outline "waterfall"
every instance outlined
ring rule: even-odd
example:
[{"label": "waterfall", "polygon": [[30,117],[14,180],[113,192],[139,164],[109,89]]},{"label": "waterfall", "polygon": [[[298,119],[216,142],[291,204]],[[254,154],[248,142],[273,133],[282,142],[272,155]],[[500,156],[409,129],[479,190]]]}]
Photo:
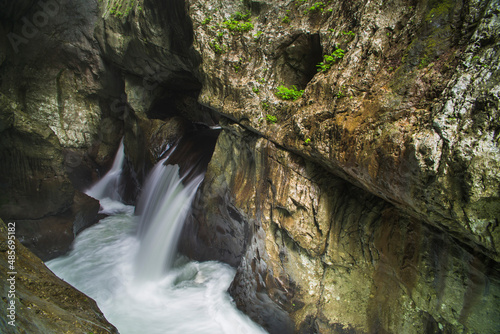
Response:
[{"label": "waterfall", "polygon": [[112,167],[105,176],[101,179],[93,186],[88,190],[84,193],[96,199],[101,200],[108,198],[117,201],[121,200],[119,189],[122,170],[122,166],[125,158],[123,138],[122,137],[117,153],[116,153]]},{"label": "waterfall", "polygon": [[213,261],[199,263],[176,254],[178,237],[196,191],[202,180],[213,150],[218,133],[211,130],[207,133],[192,133],[167,152],[168,156],[155,165],[147,178],[136,208],[111,199],[119,194],[121,168],[124,160],[123,141],[116,155],[112,169],[94,186],[87,193],[99,199],[103,210],[108,216],[78,235],[69,254],[47,262],[47,266],[57,275],[96,300],[108,320],[115,325],[122,334],[158,334],[193,333],[206,334],[219,333],[223,334],[244,333],[264,334],[265,331],[236,309],[227,291],[236,271],[227,265]]},{"label": "waterfall", "polygon": [[153,280],[160,279],[164,274],[166,269],[171,267],[176,253],[178,237],[196,191],[203,178],[203,174],[195,176],[184,185],[185,177],[180,177],[180,169],[178,165],[168,165],[168,157],[158,163],[151,172],[139,201],[138,207],[143,209],[140,218],[138,234],[140,239],[140,246],[136,261],[136,278],[140,280]]}]

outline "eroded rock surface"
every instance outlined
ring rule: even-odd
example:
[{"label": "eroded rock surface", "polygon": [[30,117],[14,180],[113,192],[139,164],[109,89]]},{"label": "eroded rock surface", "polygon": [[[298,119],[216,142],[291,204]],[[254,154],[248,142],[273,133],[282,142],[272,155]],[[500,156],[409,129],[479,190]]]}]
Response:
[{"label": "eroded rock surface", "polygon": [[[12,250],[9,243],[8,230],[4,222],[0,219],[0,265],[4,273],[12,272],[11,265],[15,268],[15,280],[2,283],[2,309],[4,313],[0,318],[0,328],[2,333],[97,333],[101,334],[108,333],[118,333],[115,327],[108,322],[97,306],[95,301],[58,278],[44,265],[42,261],[27,249],[19,242],[15,240],[15,262],[8,263],[9,254]],[[7,307],[11,305],[11,301],[14,301],[15,311],[15,327],[7,323],[12,319],[6,317]],[[17,226],[10,225],[11,231],[15,231]],[[14,288],[9,285],[15,281]],[[15,296],[12,298],[8,297],[9,293]],[[16,291],[10,293],[11,289]]]},{"label": "eroded rock surface", "polygon": [[384,332],[395,333],[452,332],[478,332],[493,333],[500,327],[497,320],[500,277],[496,262],[476,250],[468,248],[440,230],[403,212],[393,205],[331,174],[317,165],[276,147],[273,143],[237,126],[227,126],[221,135],[204,182],[195,204],[194,216],[185,228],[200,240],[188,249],[204,258],[219,258],[238,266],[238,272],[230,290],[238,306],[273,333],[297,332]]},{"label": "eroded rock surface", "polygon": [[[293,331],[304,332],[378,332],[401,333],[440,332],[498,332],[500,325],[496,320],[498,307],[499,171],[500,153],[498,139],[499,64],[498,3],[483,1],[376,2],[240,1],[213,2],[200,0],[189,2],[189,12],[194,22],[194,45],[204,59],[200,69],[204,81],[199,101],[222,113],[229,120],[219,141],[186,231],[190,231],[185,252],[201,259],[219,258],[239,267],[231,292],[239,307],[274,333]],[[343,55],[328,63],[326,57],[314,76],[307,75],[309,68],[301,60],[312,62],[320,49],[323,55],[331,55],[340,48]],[[305,90],[301,98],[286,100],[276,95],[278,85]]]}]

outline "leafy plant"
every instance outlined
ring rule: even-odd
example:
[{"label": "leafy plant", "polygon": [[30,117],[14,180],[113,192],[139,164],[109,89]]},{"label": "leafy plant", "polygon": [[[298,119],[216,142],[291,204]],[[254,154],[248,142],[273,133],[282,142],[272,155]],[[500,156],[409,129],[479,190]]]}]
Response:
[{"label": "leafy plant", "polygon": [[209,24],[211,22],[212,18],[208,17],[207,17],[200,23],[203,25]]},{"label": "leafy plant", "polygon": [[344,31],[340,32],[342,33],[342,35],[346,36],[350,36],[354,37],[356,34],[354,32],[350,31],[346,32]]},{"label": "leafy plant", "polygon": [[287,16],[285,16],[284,18],[283,16],[282,23],[286,24],[290,23],[290,18]]},{"label": "leafy plant", "polygon": [[304,141],[304,142],[305,145],[309,145],[311,143],[311,139],[310,138],[306,138]]},{"label": "leafy plant", "polygon": [[250,16],[250,12],[243,13],[239,12],[235,12],[232,16],[232,20],[241,21],[249,20]]},{"label": "leafy plant", "polygon": [[258,38],[264,33],[262,31],[258,31],[254,36],[254,40],[258,40]]},{"label": "leafy plant", "polygon": [[255,27],[254,26],[251,22],[242,22],[234,20],[228,20],[224,22],[223,21],[222,26],[227,29],[234,32],[246,32],[251,30]]},{"label": "leafy plant", "polygon": [[266,117],[267,122],[270,123],[275,124],[277,121],[277,117],[269,114],[267,114]]},{"label": "leafy plant", "polygon": [[224,48],[220,44],[217,40],[213,39],[209,44],[211,48],[212,48],[215,53],[221,54],[225,52]]},{"label": "leafy plant", "polygon": [[337,49],[331,53],[333,54],[323,56],[323,61],[316,65],[317,68],[318,66],[318,72],[325,72],[338,60],[343,58],[345,53],[344,49],[339,48],[335,48]]},{"label": "leafy plant", "polygon": [[278,87],[276,92],[276,96],[284,100],[294,100],[294,101],[303,96],[304,90],[297,90],[296,86],[292,86],[291,88],[288,88],[282,85]]},{"label": "leafy plant", "polygon": [[346,85],[342,85],[337,94],[336,93],[336,98],[339,99],[345,97],[345,92],[344,94],[345,86]]},{"label": "leafy plant", "polygon": [[305,13],[309,12],[310,13],[320,11],[318,12],[323,12],[325,5],[323,2],[316,2],[310,7],[309,8],[309,9],[305,11]]},{"label": "leafy plant", "polygon": [[260,92],[258,87],[253,87],[252,90],[255,94],[259,94],[259,92]]},{"label": "leafy plant", "polygon": [[262,102],[261,105],[262,109],[267,111],[268,109],[269,111],[269,103],[265,102]]}]

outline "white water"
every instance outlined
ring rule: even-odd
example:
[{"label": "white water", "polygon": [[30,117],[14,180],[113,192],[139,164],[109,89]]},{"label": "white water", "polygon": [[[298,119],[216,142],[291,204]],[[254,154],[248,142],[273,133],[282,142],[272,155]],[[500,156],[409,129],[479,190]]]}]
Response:
[{"label": "white water", "polygon": [[172,266],[177,247],[177,241],[183,224],[197,189],[203,178],[202,174],[184,186],[179,175],[179,167],[170,165],[164,166],[162,160],[150,175],[140,201],[138,205],[144,205],[144,209],[140,218],[139,229],[141,241],[136,261],[136,278],[143,281],[155,280],[160,279],[167,269]]},{"label": "white water", "polygon": [[[101,192],[101,211],[111,215],[78,235],[69,254],[47,262],[47,266],[57,275],[96,300],[104,315],[122,334],[213,333],[241,334],[267,333],[234,307],[227,290],[235,274],[234,269],[224,264],[212,261],[202,263],[188,260],[175,254],[175,247],[180,229],[202,176],[195,178],[185,186],[181,182],[178,166],[164,165],[164,160],[156,166],[147,181],[139,203],[142,213],[140,217],[134,216],[134,208],[110,199],[107,192]],[[115,162],[123,159],[118,152]]]},{"label": "white water", "polygon": [[96,199],[101,199],[108,198],[112,200],[120,200],[119,188],[123,164],[125,156],[124,149],[123,139],[122,139],[114,160],[112,167],[108,172],[108,173],[86,192],[86,194]]}]

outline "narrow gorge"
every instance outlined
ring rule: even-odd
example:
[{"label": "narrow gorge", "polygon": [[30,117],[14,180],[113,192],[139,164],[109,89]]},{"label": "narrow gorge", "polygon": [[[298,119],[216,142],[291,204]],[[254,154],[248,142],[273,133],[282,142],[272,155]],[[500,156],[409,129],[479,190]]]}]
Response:
[{"label": "narrow gorge", "polygon": [[[9,272],[9,227],[15,225],[16,295],[12,300],[4,283],[2,310],[15,301],[17,327],[10,326],[7,311],[1,311],[1,333],[105,333],[124,332],[115,321],[125,321],[129,333],[165,333],[194,332],[185,316],[195,308],[195,318],[207,326],[199,332],[344,333],[499,333],[500,329],[500,11],[499,0],[372,0],[368,1],[256,0],[0,0],[0,214],[2,271]],[[166,300],[154,289],[145,294],[150,299],[142,318],[169,312],[172,320],[154,322],[147,329],[134,320],[137,297],[124,290],[132,276],[142,279],[156,277],[173,286]],[[98,303],[53,275],[40,260],[66,281],[79,281]],[[210,313],[214,306],[227,314],[227,323]],[[88,251],[105,254],[99,259],[77,257]],[[181,222],[168,231],[164,224],[175,216]],[[103,287],[122,291],[114,302]],[[96,260],[112,272],[86,266]],[[191,295],[177,296],[179,286],[191,289]],[[134,262],[134,251],[145,261]],[[132,252],[120,257],[120,248]],[[194,289],[205,284],[209,292]]]}]

